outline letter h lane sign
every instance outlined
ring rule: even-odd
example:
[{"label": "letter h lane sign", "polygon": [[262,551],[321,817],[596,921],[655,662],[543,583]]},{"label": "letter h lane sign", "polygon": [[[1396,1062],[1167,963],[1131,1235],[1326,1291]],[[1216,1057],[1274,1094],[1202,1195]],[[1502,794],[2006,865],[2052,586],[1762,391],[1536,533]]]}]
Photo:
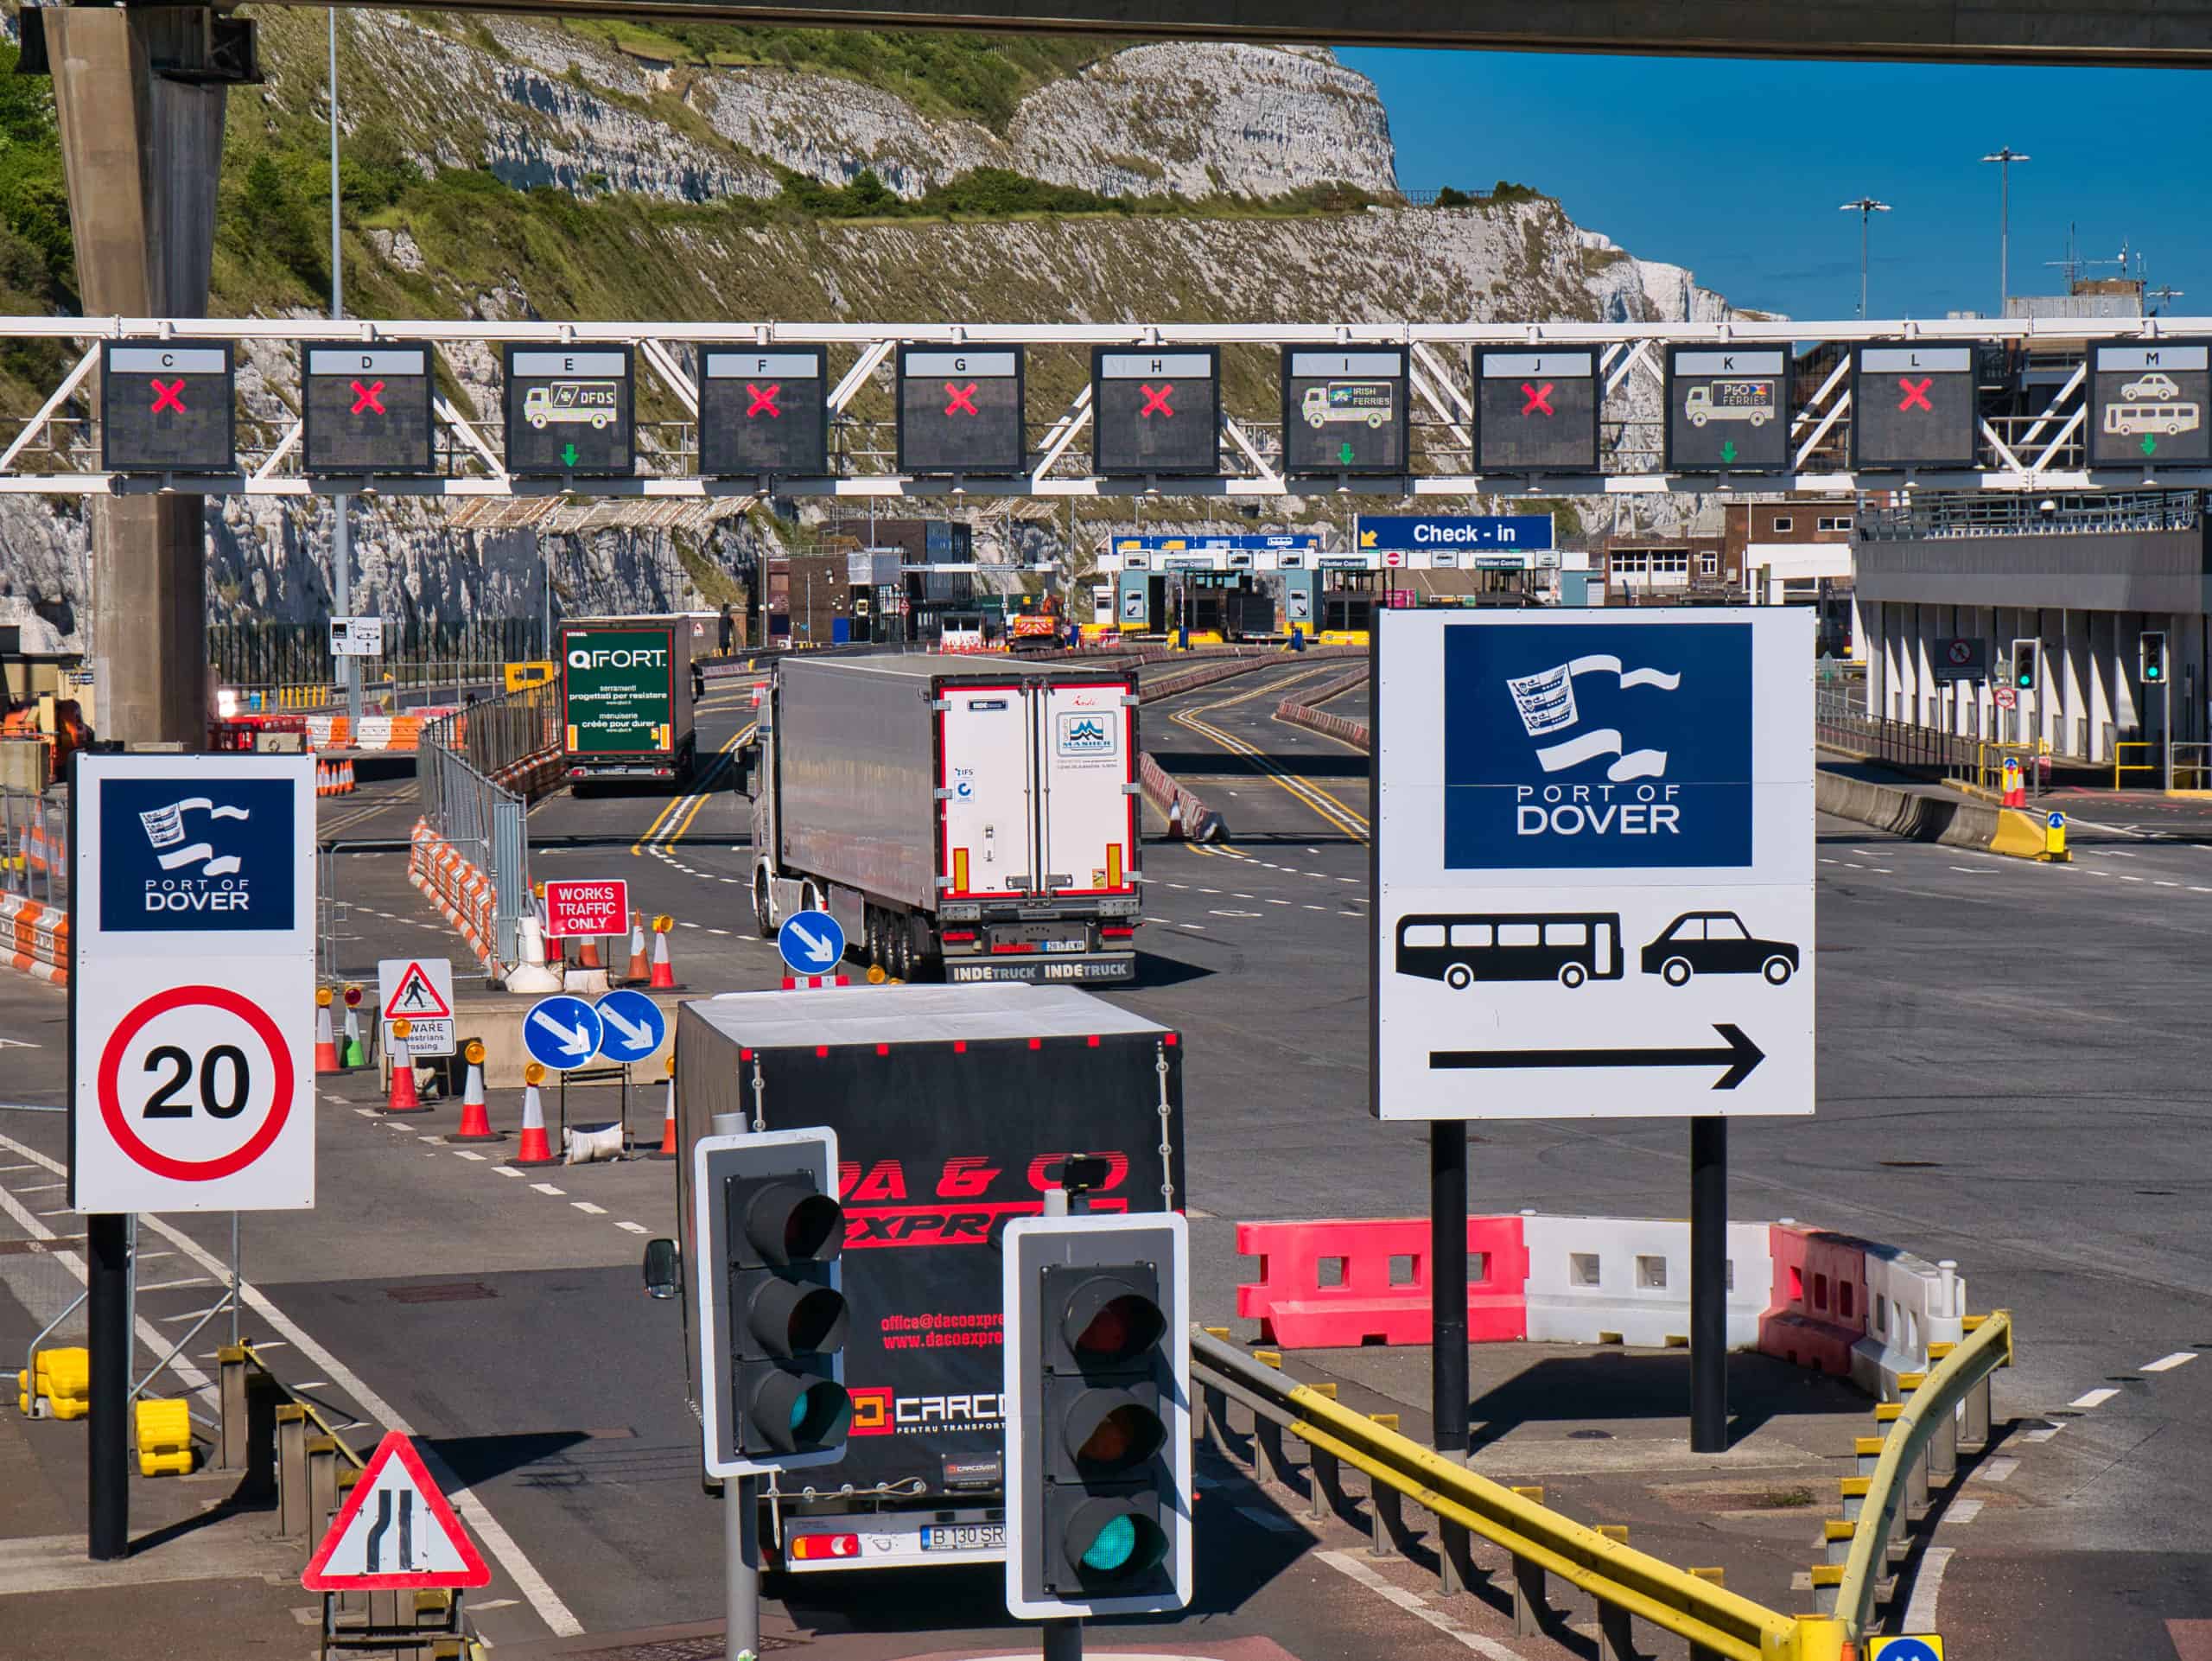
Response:
[{"label": "letter h lane sign", "polygon": [[302,1209],[314,1206],[314,764],[312,756],[79,754],[72,759],[70,1207],[86,1212]]},{"label": "letter h lane sign", "polygon": [[1805,1114],[1813,1111],[1814,983],[1812,619],[1802,608],[1730,613],[1640,611],[1594,621],[1589,613],[1379,612],[1375,639],[1373,1111],[1385,1120]]},{"label": "letter h lane sign", "polygon": [[1095,471],[1102,476],[1215,475],[1220,472],[1219,348],[1211,347],[1147,349],[1101,347],[1092,353],[1092,399]]}]

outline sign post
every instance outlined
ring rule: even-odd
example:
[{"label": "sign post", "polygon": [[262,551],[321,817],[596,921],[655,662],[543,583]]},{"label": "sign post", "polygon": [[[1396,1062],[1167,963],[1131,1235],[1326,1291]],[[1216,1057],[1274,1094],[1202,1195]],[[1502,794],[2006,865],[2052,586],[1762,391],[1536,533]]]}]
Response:
[{"label": "sign post", "polygon": [[88,1467],[88,1556],[99,1561],[128,1552],[129,1225],[131,1212],[302,1209],[313,1206],[314,766],[311,756],[79,754],[72,760],[69,1206],[87,1217],[91,1416]]},{"label": "sign post", "polygon": [[1465,1259],[1465,1124],[1473,1118],[1684,1117],[1693,1120],[1693,1446],[1707,1452],[1726,1443],[1726,1117],[1814,1111],[1812,649],[1810,613],[1780,607],[1730,614],[1651,610],[1596,623],[1576,613],[1383,612],[1375,637],[1373,1111],[1379,1119],[1431,1121],[1439,1450],[1459,1453],[1466,1416],[1463,1285],[1446,1268]]}]

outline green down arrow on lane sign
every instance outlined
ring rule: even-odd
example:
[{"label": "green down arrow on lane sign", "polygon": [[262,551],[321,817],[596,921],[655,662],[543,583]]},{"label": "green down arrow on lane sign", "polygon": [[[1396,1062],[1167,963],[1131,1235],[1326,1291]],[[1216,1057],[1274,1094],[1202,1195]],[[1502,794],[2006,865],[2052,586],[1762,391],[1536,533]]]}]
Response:
[{"label": "green down arrow on lane sign", "polygon": [[2140,449],[2147,457],[2155,455],[2157,449],[2157,441],[2154,436],[2146,435],[2141,439]]},{"label": "green down arrow on lane sign", "polygon": [[567,466],[573,468],[577,461],[577,451],[574,442],[570,442],[564,446],[562,454],[563,460]]},{"label": "green down arrow on lane sign", "polygon": [[1349,440],[1341,442],[1338,458],[1341,463],[1348,465],[1353,461],[1355,452],[1352,445]]},{"label": "green down arrow on lane sign", "polygon": [[1725,441],[1720,451],[1720,458],[1725,464],[1732,464],[1737,458],[1738,452],[1732,439]]}]

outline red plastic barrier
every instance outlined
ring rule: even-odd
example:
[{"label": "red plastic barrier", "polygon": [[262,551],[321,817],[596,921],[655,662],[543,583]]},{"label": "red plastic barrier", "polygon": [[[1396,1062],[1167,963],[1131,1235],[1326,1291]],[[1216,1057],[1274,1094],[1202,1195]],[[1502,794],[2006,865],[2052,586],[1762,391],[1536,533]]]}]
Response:
[{"label": "red plastic barrier", "polygon": [[1774,1276],[1770,1308],[1760,1322],[1759,1351],[1818,1371],[1848,1377],[1852,1346],[1866,1333],[1867,1301],[1865,1244],[1851,1238],[1802,1226],[1777,1224],[1770,1226],[1770,1247]]},{"label": "red plastic barrier", "polygon": [[[1429,1223],[1425,1219],[1350,1219],[1239,1224],[1237,1251],[1260,1259],[1257,1281],[1238,1286],[1237,1314],[1261,1323],[1262,1340],[1287,1349],[1429,1343],[1432,1338]],[[1526,1338],[1527,1321],[1524,1289],[1529,1265],[1519,1216],[1470,1219],[1466,1238],[1469,1255],[1484,1254],[1479,1278],[1470,1263],[1468,1308],[1470,1341],[1510,1341]],[[1410,1278],[1393,1284],[1393,1259],[1410,1259]],[[1324,1263],[1332,1265],[1333,1284],[1323,1284]]]}]

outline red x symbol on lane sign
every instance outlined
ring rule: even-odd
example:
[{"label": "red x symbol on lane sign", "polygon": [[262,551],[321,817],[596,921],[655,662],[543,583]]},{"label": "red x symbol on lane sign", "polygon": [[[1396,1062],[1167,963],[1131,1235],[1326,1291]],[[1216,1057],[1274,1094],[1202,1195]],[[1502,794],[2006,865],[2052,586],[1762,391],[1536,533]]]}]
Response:
[{"label": "red x symbol on lane sign", "polygon": [[150,381],[155,396],[151,413],[160,413],[168,410],[186,413],[186,406],[181,398],[181,393],[186,385],[185,379],[181,377],[166,385],[157,379]]},{"label": "red x symbol on lane sign", "polygon": [[1524,417],[1536,412],[1550,417],[1555,414],[1548,400],[1554,389],[1554,383],[1546,382],[1540,389],[1523,382],[1521,390],[1528,400],[1521,412]]},{"label": "red x symbol on lane sign", "polygon": [[1926,395],[1932,384],[1932,376],[1922,379],[1916,384],[1907,378],[1900,376],[1898,383],[1905,396],[1897,406],[1900,413],[1916,408],[1933,413],[1932,405]]},{"label": "red x symbol on lane sign", "polygon": [[780,418],[780,410],[776,402],[780,391],[780,383],[771,384],[764,390],[749,382],[745,385],[750,401],[746,418],[754,418],[764,413],[773,418]]},{"label": "red x symbol on lane sign", "polygon": [[387,413],[380,396],[385,386],[385,381],[379,379],[365,387],[358,379],[350,382],[352,391],[356,394],[350,413],[360,413],[366,410],[380,414]]},{"label": "red x symbol on lane sign", "polygon": [[959,413],[979,415],[980,411],[972,400],[978,385],[973,380],[963,388],[957,388],[950,381],[943,384],[949,398],[944,412],[948,417]]},{"label": "red x symbol on lane sign", "polygon": [[1148,384],[1141,384],[1140,389],[1146,401],[1139,412],[1140,418],[1149,417],[1156,413],[1172,418],[1174,412],[1167,401],[1173,390],[1172,384],[1163,384],[1156,390]]}]

